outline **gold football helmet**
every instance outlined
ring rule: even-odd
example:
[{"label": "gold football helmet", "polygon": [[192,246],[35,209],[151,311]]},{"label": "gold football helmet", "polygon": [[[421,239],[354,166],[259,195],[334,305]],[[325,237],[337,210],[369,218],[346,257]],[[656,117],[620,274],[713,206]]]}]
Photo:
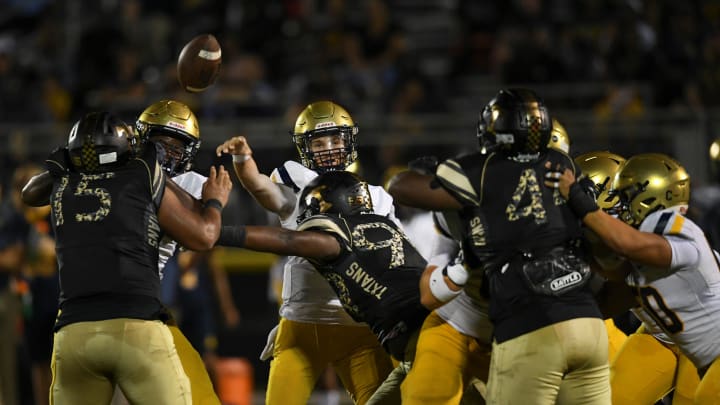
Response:
[{"label": "gold football helmet", "polygon": [[169,142],[161,142],[162,153],[158,157],[165,171],[171,176],[184,173],[191,169],[193,160],[201,144],[198,120],[190,108],[183,103],[171,100],[162,100],[151,105],[143,111],[136,122],[136,127],[141,142],[145,142],[159,136],[165,136],[179,140],[182,146],[173,144]]},{"label": "gold football helmet", "polygon": [[552,117],[552,129],[550,139],[548,143],[548,147],[561,151],[565,153],[569,153],[570,151],[571,141],[567,132],[563,125],[556,119]]},{"label": "gold football helmet", "polygon": [[[349,113],[342,107],[330,101],[319,101],[309,105],[298,115],[292,135],[293,139],[304,166],[322,173],[327,171],[344,170],[354,162],[357,157],[356,144],[356,136],[358,132],[358,128]],[[314,152],[311,146],[312,140],[317,138],[332,135],[340,135],[344,143],[343,147],[323,150]]]},{"label": "gold football helmet", "polygon": [[610,192],[610,187],[615,175],[626,160],[619,155],[606,151],[595,151],[582,154],[578,156],[574,159],[575,163],[581,170],[595,185],[595,193],[597,196],[597,204],[604,210],[609,210],[616,206],[619,200],[617,195]]},{"label": "gold football helmet", "polygon": [[678,162],[666,155],[657,153],[647,153],[634,156],[627,160],[614,177],[611,188],[613,192],[619,194],[621,206],[620,219],[632,226],[638,227],[647,216],[657,210],[682,205],[688,205],[690,196],[690,178],[687,172]]}]

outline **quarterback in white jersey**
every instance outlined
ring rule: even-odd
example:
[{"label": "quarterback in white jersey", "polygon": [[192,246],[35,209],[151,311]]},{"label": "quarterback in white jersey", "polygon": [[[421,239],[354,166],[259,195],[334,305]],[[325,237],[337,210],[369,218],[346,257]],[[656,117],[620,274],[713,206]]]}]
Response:
[{"label": "quarterback in white jersey", "polygon": [[[306,404],[319,377],[328,365],[332,365],[355,403],[362,404],[369,399],[393,368],[390,359],[368,326],[356,322],[343,310],[339,300],[326,280],[304,259],[292,256],[285,265],[280,322],[267,342],[273,345],[269,379],[266,394],[266,404]],[[299,114],[292,135],[303,164],[288,161],[267,176],[260,173],[252,156],[252,151],[245,137],[240,136],[229,139],[215,149],[219,157],[223,153],[232,154],[235,171],[242,184],[263,207],[279,215],[283,228],[297,229],[298,199],[301,189],[322,172],[346,169],[357,157],[356,144],[357,126],[344,108],[330,101],[320,101],[309,105]],[[382,188],[370,186],[370,192],[376,214],[391,217],[395,222],[393,200]]]},{"label": "quarterback in white jersey", "polygon": [[[661,154],[648,153],[637,155],[627,160],[613,179],[611,189],[620,199],[619,220],[598,209],[597,205],[583,192],[571,173],[565,169],[557,185],[573,211],[614,251],[629,260],[631,266],[624,266],[621,275],[633,289],[643,310],[639,314],[647,324],[659,327],[679,349],[697,368],[702,379],[694,395],[695,404],[717,403],[720,398],[720,330],[720,266],[701,229],[683,215],[689,202],[690,180],[684,168],[671,158]],[[549,179],[557,175],[549,171]]]}]

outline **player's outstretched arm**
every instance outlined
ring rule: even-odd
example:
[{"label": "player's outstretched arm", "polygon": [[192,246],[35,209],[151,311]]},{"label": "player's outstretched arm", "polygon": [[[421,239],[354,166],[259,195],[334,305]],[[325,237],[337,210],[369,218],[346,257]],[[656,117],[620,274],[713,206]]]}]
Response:
[{"label": "player's outstretched arm", "polygon": [[434,184],[434,176],[420,173],[413,171],[405,171],[399,173],[392,178],[389,182],[388,192],[398,203],[409,206],[430,210],[457,210],[462,208],[461,204],[443,188]]},{"label": "player's outstretched arm", "polygon": [[224,226],[217,244],[224,246],[241,247],[253,250],[291,256],[297,256],[327,262],[331,261],[339,256],[341,252],[341,245],[331,234],[315,231],[294,231],[279,227],[263,226]]},{"label": "player's outstretched arm", "polygon": [[282,218],[286,218],[293,212],[296,200],[295,195],[291,189],[275,183],[267,175],[260,173],[256,163],[252,156],[252,151],[245,136],[236,136],[226,141],[215,149],[218,157],[224,153],[233,155],[233,167],[238,178],[243,186],[256,200],[264,208],[277,214]]},{"label": "player's outstretched arm", "polygon": [[563,197],[567,200],[570,207],[586,226],[596,233],[609,248],[631,261],[654,267],[667,268],[671,267],[672,249],[667,239],[660,235],[654,233],[642,232],[630,226],[599,209],[593,198],[588,195],[576,181],[575,177],[571,170],[565,168],[562,173],[556,174],[555,180],[551,181],[546,180],[545,185],[552,187],[557,187]]},{"label": "player's outstretched arm", "polygon": [[227,203],[232,184],[227,171],[221,165],[218,171],[215,167],[210,167],[210,173],[206,182],[203,186],[202,198],[204,202],[202,206],[192,201],[192,206],[188,206],[187,193],[179,193],[176,187],[166,185],[165,191],[158,214],[158,218],[161,228],[173,239],[190,250],[204,251],[212,248],[220,235],[221,227],[221,210]]}]

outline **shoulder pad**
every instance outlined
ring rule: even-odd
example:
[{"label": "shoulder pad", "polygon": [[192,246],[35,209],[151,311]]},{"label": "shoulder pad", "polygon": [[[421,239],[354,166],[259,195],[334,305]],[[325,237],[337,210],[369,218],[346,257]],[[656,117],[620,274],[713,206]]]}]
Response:
[{"label": "shoulder pad", "polygon": [[480,201],[471,181],[466,174],[465,171],[459,162],[453,159],[449,159],[439,164],[436,173],[436,177],[440,183],[448,192],[465,205],[478,205]]},{"label": "shoulder pad", "polygon": [[297,229],[298,231],[309,230],[321,231],[337,235],[342,238],[348,245],[351,241],[349,230],[346,224],[341,219],[324,215],[317,215],[309,218],[300,223]]},{"label": "shoulder pad", "polygon": [[270,176],[270,179],[277,184],[282,184],[291,188],[296,192],[298,192],[304,188],[308,183],[318,176],[317,172],[310,169],[295,161],[286,161],[283,165],[273,170]]},{"label": "shoulder pad", "polygon": [[441,234],[442,234],[451,239],[458,241],[463,240],[463,224],[458,211],[444,211],[440,212],[433,212],[433,222],[438,230],[442,230]]},{"label": "shoulder pad", "polygon": [[190,171],[185,173],[178,175],[172,178],[173,181],[190,194],[197,199],[202,199],[202,188],[207,179],[208,178],[194,171]]},{"label": "shoulder pad", "polygon": [[665,209],[653,213],[649,215],[644,219],[639,228],[640,231],[654,233],[662,235],[682,235],[685,227],[686,218],[673,209]]},{"label": "shoulder pad", "polygon": [[369,185],[368,187],[371,195],[371,199],[373,204],[373,210],[375,214],[382,216],[386,216],[394,212],[394,208],[393,197],[388,194],[385,189],[379,186],[373,185]]}]

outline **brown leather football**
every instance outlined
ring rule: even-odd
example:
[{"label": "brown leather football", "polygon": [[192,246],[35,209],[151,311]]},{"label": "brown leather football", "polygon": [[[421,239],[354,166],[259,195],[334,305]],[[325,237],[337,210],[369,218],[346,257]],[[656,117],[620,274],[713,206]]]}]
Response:
[{"label": "brown leather football", "polygon": [[217,77],[221,65],[222,55],[220,44],[212,34],[203,34],[197,36],[188,42],[183,48],[178,58],[177,67],[178,79],[181,86],[187,91],[196,93],[203,91],[213,84]]}]

